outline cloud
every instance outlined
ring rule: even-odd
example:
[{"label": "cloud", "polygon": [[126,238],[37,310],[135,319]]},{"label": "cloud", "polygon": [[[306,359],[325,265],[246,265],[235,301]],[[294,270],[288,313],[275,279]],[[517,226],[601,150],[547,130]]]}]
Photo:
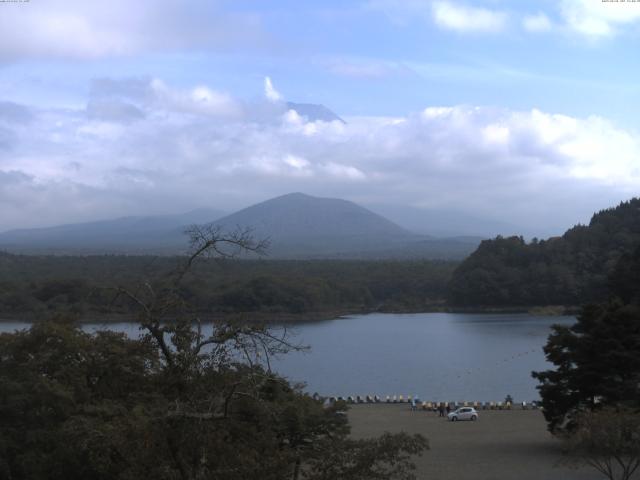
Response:
[{"label": "cloud", "polygon": [[522,23],[523,27],[526,31],[534,33],[547,32],[552,30],[553,26],[549,18],[545,14],[540,12],[534,15],[528,15],[524,17]]},{"label": "cloud", "polygon": [[202,50],[231,49],[249,45],[258,46],[266,41],[259,17],[253,14],[228,12],[221,8],[220,2],[199,0],[186,3],[175,0],[156,1],[140,0],[133,2],[126,0],[112,0],[108,2],[89,2],[78,0],[49,0],[45,2],[21,2],[4,4],[0,17],[0,60],[13,60],[29,58],[48,58],[91,59],[108,56],[118,56],[160,51],[176,51],[191,48]]},{"label": "cloud", "polygon": [[608,2],[597,0],[561,0],[560,11],[569,29],[580,34],[594,38],[611,36],[620,33],[623,29],[640,21],[640,2]]},{"label": "cloud", "polygon": [[190,89],[178,89],[170,87],[161,80],[156,78],[139,78],[119,79],[99,78],[91,81],[90,96],[86,111],[88,116],[93,120],[97,120],[126,123],[139,120],[149,112],[167,112],[208,116],[229,119],[238,118],[243,115],[243,104],[226,93],[201,85],[196,86]]},{"label": "cloud", "polygon": [[170,111],[183,113],[200,114],[211,116],[228,117],[240,117],[242,108],[240,102],[236,101],[232,96],[226,93],[215,90],[203,85],[200,85],[188,90],[178,90],[168,87],[165,83],[158,79],[153,79],[150,84],[153,95],[152,99],[154,106]]},{"label": "cloud", "polygon": [[132,104],[115,100],[112,101],[104,100],[102,101],[91,101],[88,103],[86,108],[88,117],[93,120],[99,120],[128,123],[134,121],[144,118],[145,114],[139,108]]},{"label": "cloud", "polygon": [[91,81],[90,88],[90,97],[93,99],[118,99],[134,101],[144,101],[153,96],[152,83],[153,78],[147,77],[129,77],[127,78],[95,78]]},{"label": "cloud", "polygon": [[23,105],[7,101],[0,101],[0,121],[3,121],[11,123],[29,123],[32,119],[32,114],[29,108]]},{"label": "cloud", "polygon": [[433,20],[439,27],[463,33],[484,32],[494,33],[502,31],[506,26],[508,15],[503,12],[481,8],[466,6],[462,4],[445,1],[435,1],[432,5]]},{"label": "cloud", "polygon": [[[534,110],[524,111],[468,106],[433,106],[402,117],[349,117],[348,123],[313,121],[266,101],[249,105],[208,85],[176,90],[158,79],[111,81],[94,82],[87,109],[26,109],[32,114],[28,123],[3,123],[0,142],[9,141],[10,150],[0,148],[0,224],[4,228],[139,214],[185,211],[202,205],[230,210],[291,191],[304,191],[311,194],[342,197],[362,202],[420,206],[425,205],[479,216],[492,215],[517,224],[526,218],[531,227],[548,224],[551,216],[570,225],[590,212],[636,194],[640,185],[640,136],[597,116],[580,118]],[[126,104],[144,113],[130,121]],[[86,114],[93,109],[100,114]]]},{"label": "cloud", "polygon": [[365,5],[370,10],[382,12],[394,23],[398,25],[403,25],[417,19],[423,21],[433,22],[442,29],[455,31],[461,33],[496,33],[504,30],[507,26],[508,14],[502,11],[485,8],[470,6],[463,3],[440,0],[429,1],[421,0],[369,0]]},{"label": "cloud", "polygon": [[279,102],[283,100],[283,96],[275,89],[272,83],[271,78],[267,76],[264,79],[264,91],[266,99],[272,102]]}]

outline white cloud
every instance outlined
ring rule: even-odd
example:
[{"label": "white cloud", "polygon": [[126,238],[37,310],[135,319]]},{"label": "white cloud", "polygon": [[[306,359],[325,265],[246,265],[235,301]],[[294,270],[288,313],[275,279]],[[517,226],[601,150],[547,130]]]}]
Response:
[{"label": "white cloud", "polygon": [[90,59],[107,56],[131,55],[152,51],[171,51],[194,47],[200,49],[232,49],[242,45],[259,46],[265,37],[259,18],[252,14],[228,13],[223,11],[215,1],[195,0],[187,4],[176,0],[165,0],[161,2],[150,0],[111,0],[107,2],[90,2],[78,0],[47,0],[49,1],[7,3],[3,4],[0,19],[0,59],[55,58]]},{"label": "white cloud", "polygon": [[86,111],[91,120],[120,123],[127,123],[140,120],[150,113],[166,112],[216,117],[229,120],[240,119],[244,114],[244,104],[227,93],[215,90],[205,85],[198,85],[189,89],[179,89],[171,87],[158,78],[132,78],[121,80],[116,80],[105,78],[93,79],[90,91],[90,97]]},{"label": "white cloud", "polygon": [[592,37],[606,37],[619,33],[624,27],[640,22],[640,3],[628,1],[624,2],[609,2],[598,0],[561,0],[560,11],[568,27],[575,32]]},{"label": "white cloud", "polygon": [[331,176],[336,177],[340,179],[355,180],[362,180],[366,179],[366,175],[362,171],[355,167],[347,165],[340,164],[332,162],[329,162],[319,167],[326,172]]},{"label": "white cloud", "polygon": [[526,31],[534,33],[547,32],[552,30],[553,26],[550,19],[545,14],[541,12],[534,15],[528,15],[523,18],[523,27]]},{"label": "white cloud", "polygon": [[264,90],[265,96],[269,101],[274,102],[279,102],[283,100],[283,96],[276,90],[272,83],[271,78],[267,76],[264,80]]},{"label": "white cloud", "polygon": [[186,91],[177,90],[170,88],[159,79],[153,79],[150,84],[151,89],[153,93],[153,101],[159,106],[170,111],[188,113],[194,113],[214,116],[229,117],[239,117],[241,114],[241,105],[228,94],[213,90],[206,86],[200,85]]},{"label": "white cloud", "polygon": [[433,18],[436,24],[442,28],[464,33],[471,32],[489,32],[493,33],[502,31],[506,27],[507,17],[506,13],[487,9],[468,6],[462,4],[445,1],[435,1],[432,5]]},{"label": "white cloud", "polygon": [[490,213],[517,224],[524,217],[533,227],[563,213],[568,223],[578,221],[577,204],[594,211],[636,193],[640,187],[640,136],[599,117],[578,118],[535,110],[519,111],[468,106],[434,106],[404,117],[347,117],[347,123],[312,121],[267,102],[260,121],[255,121],[253,111],[261,105],[248,105],[207,85],[177,91],[159,80],[114,83],[103,80],[92,95],[101,100],[117,95],[145,113],[132,122],[91,117],[83,110],[39,110],[11,104],[11,112],[29,112],[27,122],[0,122],[0,163],[0,224],[3,228],[141,213],[173,212],[205,205],[231,209],[293,190],[356,199],[366,198],[406,205],[429,205],[480,215]]}]

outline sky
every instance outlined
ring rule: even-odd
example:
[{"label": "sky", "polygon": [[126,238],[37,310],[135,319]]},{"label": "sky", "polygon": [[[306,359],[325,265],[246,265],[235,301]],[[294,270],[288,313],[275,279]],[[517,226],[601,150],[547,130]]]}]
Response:
[{"label": "sky", "polygon": [[[396,219],[415,226],[432,214],[511,225],[531,235],[548,236],[589,220],[591,214],[640,193],[640,129],[636,120],[640,104],[640,2],[608,2],[600,0],[481,0],[243,1],[114,0],[107,2],[32,0],[0,3],[0,231],[130,215],[176,213],[204,206],[229,211],[290,192],[343,198],[396,215]],[[347,123],[315,121],[288,109],[286,101],[326,105]]]}]

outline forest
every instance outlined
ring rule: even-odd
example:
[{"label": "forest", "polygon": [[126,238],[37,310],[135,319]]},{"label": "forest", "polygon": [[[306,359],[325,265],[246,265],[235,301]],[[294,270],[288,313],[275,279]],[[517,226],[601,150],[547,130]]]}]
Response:
[{"label": "forest", "polygon": [[580,305],[586,303],[604,301],[610,289],[608,280],[618,261],[623,255],[632,253],[640,243],[640,199],[635,198],[617,206],[594,214],[589,225],[578,225],[568,230],[564,235],[543,240],[533,239],[528,243],[521,237],[498,238],[483,241],[476,251],[457,267],[448,286],[448,303],[459,306],[491,306]]},{"label": "forest", "polygon": [[[300,261],[204,259],[190,271],[181,286],[183,295],[199,313],[216,315],[246,312],[266,314],[291,314],[298,319],[306,314],[327,315],[348,312],[371,311],[422,311],[442,307],[446,293],[446,284],[457,263],[446,261]],[[118,285],[128,286],[161,276],[175,269],[183,259],[179,257],[118,256],[31,256],[2,253],[0,257],[0,314],[6,318],[36,319],[62,313],[85,317],[132,313],[128,305],[113,302],[114,294],[110,288]]]}]

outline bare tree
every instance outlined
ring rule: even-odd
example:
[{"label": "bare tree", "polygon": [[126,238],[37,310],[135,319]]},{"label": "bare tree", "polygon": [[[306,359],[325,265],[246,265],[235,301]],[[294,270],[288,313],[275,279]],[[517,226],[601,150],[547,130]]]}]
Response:
[{"label": "bare tree", "polygon": [[565,436],[565,441],[572,463],[585,464],[595,469],[611,480],[630,480],[640,466],[640,412],[621,407],[619,408],[609,407],[599,410],[585,412],[576,417],[576,429]]},{"label": "bare tree", "polygon": [[290,342],[286,329],[275,329],[259,324],[229,321],[214,322],[204,331],[197,311],[193,311],[185,299],[182,284],[197,262],[204,257],[230,258],[244,252],[263,254],[268,242],[254,240],[251,231],[242,229],[228,234],[214,226],[189,228],[190,252],[179,267],[162,278],[143,281],[136,285],[116,287],[117,298],[124,299],[137,308],[144,341],[150,342],[161,361],[154,378],[161,392],[160,405],[153,409],[151,423],[164,450],[171,469],[183,480],[265,478],[342,478],[347,479],[380,478],[414,479],[411,456],[419,454],[429,446],[420,435],[386,435],[379,440],[350,440],[347,419],[338,414],[338,405],[326,407],[272,371],[269,360],[273,355],[303,348]]},{"label": "bare tree", "polygon": [[[241,355],[243,361],[251,367],[258,363],[265,367],[268,374],[271,370],[270,358],[275,355],[306,348],[290,342],[287,327],[271,328],[263,324],[234,321],[211,321],[206,335],[203,330],[203,322],[198,312],[192,311],[184,297],[180,286],[199,260],[206,258],[233,258],[244,253],[264,255],[269,244],[267,240],[256,240],[251,229],[239,229],[227,232],[217,225],[194,225],[185,231],[189,238],[189,252],[182,264],[162,278],[146,279],[133,286],[116,286],[116,299],[123,298],[132,303],[137,310],[140,327],[146,333],[146,337],[155,343],[161,353],[162,361],[169,370],[175,370],[179,375],[192,370],[201,370],[204,366],[229,365],[231,359]],[[235,387],[220,397],[218,413],[222,415],[227,411],[231,397],[250,394]],[[191,413],[194,417],[207,418],[213,416],[209,408],[206,413]]]},{"label": "bare tree", "polygon": [[147,279],[134,286],[119,286],[115,288],[117,295],[115,300],[123,297],[133,303],[137,309],[140,325],[156,343],[162,354],[164,362],[169,366],[175,366],[178,357],[196,359],[206,346],[221,355],[226,351],[223,347],[228,345],[235,350],[253,354],[252,358],[286,351],[293,347],[286,342],[286,335],[276,335],[263,326],[253,325],[249,326],[225,322],[213,324],[212,333],[205,336],[202,331],[202,321],[199,315],[191,311],[181,292],[181,284],[198,260],[209,257],[220,258],[232,258],[247,252],[263,255],[268,247],[268,240],[255,240],[250,229],[239,229],[229,232],[223,231],[221,227],[214,225],[194,225],[185,231],[189,238],[189,252],[184,262],[164,278],[151,280]]}]

